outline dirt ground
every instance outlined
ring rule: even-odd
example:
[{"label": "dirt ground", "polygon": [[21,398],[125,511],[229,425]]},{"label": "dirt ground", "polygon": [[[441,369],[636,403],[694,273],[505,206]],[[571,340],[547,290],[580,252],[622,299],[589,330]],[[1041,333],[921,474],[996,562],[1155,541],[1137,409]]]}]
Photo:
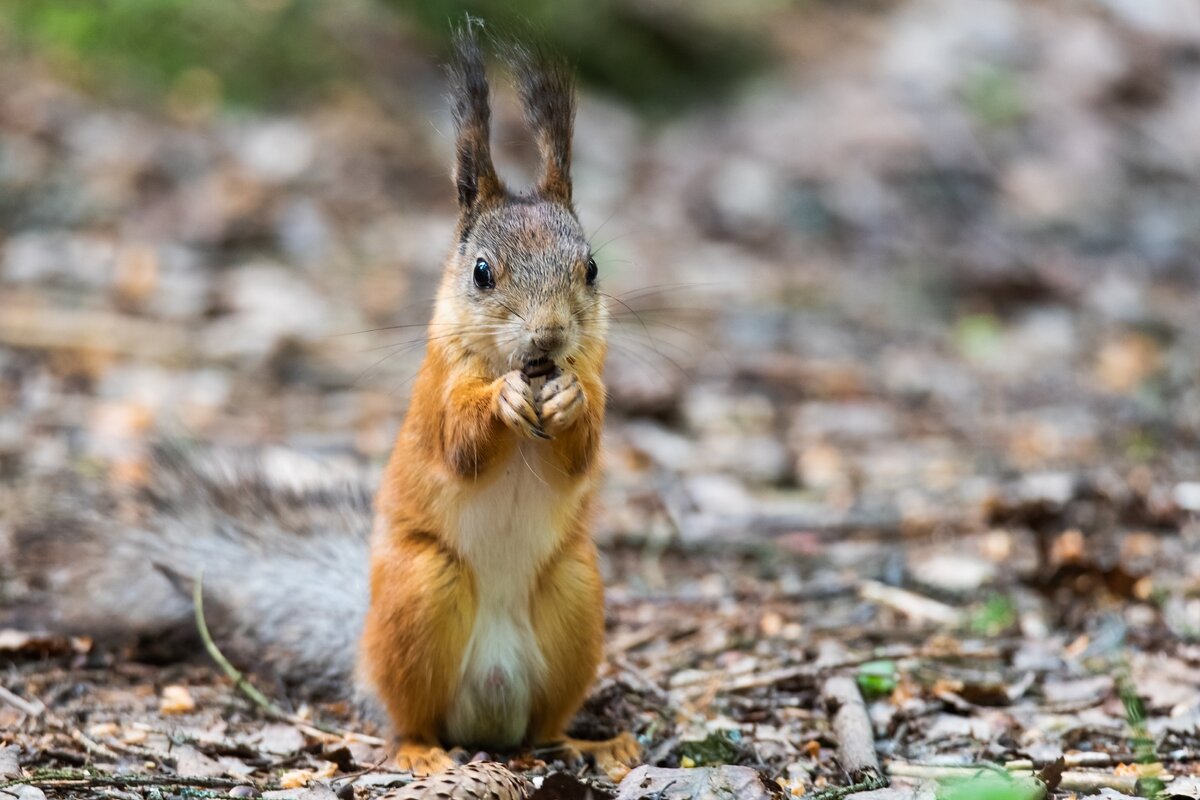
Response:
[{"label": "dirt ground", "polygon": [[[612,100],[585,92],[578,121],[575,184],[614,314],[603,507],[597,527],[608,588],[608,658],[575,732],[595,736],[633,729],[653,767],[750,766],[791,796],[832,798],[869,785],[848,769],[830,680],[849,676],[859,688],[891,788],[867,797],[1200,797],[1200,260],[1200,11],[1183,0],[1075,2],[916,0],[777,11],[771,29],[782,63],[728,103],[652,124]],[[67,468],[114,487],[142,480],[151,441],[179,436],[231,447],[283,447],[376,471],[389,450],[422,351],[422,328],[453,223],[447,115],[432,84],[415,85],[404,116],[353,90],[294,115],[224,113],[189,119],[101,102],[71,88],[43,65],[7,57],[0,85],[0,564],[26,487]],[[119,798],[245,796],[248,791],[377,796],[406,783],[346,705],[302,703],[281,686],[260,685],[288,714],[272,718],[201,654],[182,662],[32,631],[2,630],[0,654],[0,794]],[[496,98],[502,172],[528,176],[530,155],[510,91]],[[489,755],[536,779],[563,772],[610,791],[610,777],[544,752]],[[0,601],[26,591],[8,561]]]}]

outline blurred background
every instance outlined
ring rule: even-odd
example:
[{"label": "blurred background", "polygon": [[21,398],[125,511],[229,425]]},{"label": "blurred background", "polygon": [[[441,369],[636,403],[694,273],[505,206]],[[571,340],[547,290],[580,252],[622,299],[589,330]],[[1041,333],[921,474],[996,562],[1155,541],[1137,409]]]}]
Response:
[{"label": "blurred background", "polygon": [[[881,646],[967,653],[961,666],[910,658],[863,676],[885,756],[1052,760],[1068,748],[1102,750],[1127,763],[1130,737],[1194,759],[1200,715],[1200,191],[1200,4],[1193,0],[522,0],[498,5],[475,0],[0,0],[0,574],[25,485],[63,502],[112,509],[44,477],[74,466],[98,486],[136,489],[146,480],[148,443],[164,437],[307,454],[376,477],[398,427],[424,347],[424,326],[455,222],[451,129],[440,67],[452,22],[471,12],[496,30],[533,31],[576,63],[583,84],[575,138],[575,194],[613,310],[606,481],[597,530],[608,587],[609,658],[588,712],[645,733],[652,763],[768,763],[800,788],[838,779],[818,695],[795,669],[878,658]],[[496,65],[493,143],[501,173],[515,186],[530,181],[534,153],[510,84]],[[28,697],[78,697],[79,718],[95,720],[96,703],[73,689],[76,674],[29,671]],[[758,749],[715,756],[687,746],[715,730]],[[156,709],[153,686],[113,712]],[[0,576],[0,600],[24,588]]]},{"label": "blurred background", "polygon": [[[604,541],[725,543],[773,537],[802,550],[827,531],[922,532],[945,536],[994,528],[1007,509],[1059,507],[1088,491],[1151,519],[1200,509],[1200,303],[1200,6],[1189,0],[804,0],[484,3],[465,0],[205,0],[0,0],[0,471],[6,483],[69,464],[91,464],[122,483],[142,480],[146,442],[165,434],[233,445],[284,445],[332,459],[377,463],[386,457],[422,353],[422,330],[456,215],[449,173],[452,142],[441,69],[452,19],[476,13],[496,29],[533,30],[577,64],[582,81],[574,173],[580,216],[592,236],[614,312],[608,500],[600,531]],[[516,186],[531,178],[533,151],[507,79],[496,73],[494,142],[501,171]]]}]

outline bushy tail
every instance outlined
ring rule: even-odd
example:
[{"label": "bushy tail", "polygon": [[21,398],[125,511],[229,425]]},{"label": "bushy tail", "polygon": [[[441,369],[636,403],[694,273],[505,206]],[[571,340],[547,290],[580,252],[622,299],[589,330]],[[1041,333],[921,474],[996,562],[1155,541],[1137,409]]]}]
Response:
[{"label": "bushy tail", "polygon": [[161,449],[152,460],[149,485],[127,493],[108,491],[75,475],[57,477],[26,491],[20,512],[10,512],[9,608],[0,612],[10,623],[108,637],[141,637],[194,632],[192,592],[194,576],[202,574],[205,615],[220,647],[241,666],[268,671],[304,689],[350,697],[359,636],[368,601],[368,538],[371,521],[371,485],[352,470],[336,470],[287,451],[268,451],[252,456],[171,448]]}]

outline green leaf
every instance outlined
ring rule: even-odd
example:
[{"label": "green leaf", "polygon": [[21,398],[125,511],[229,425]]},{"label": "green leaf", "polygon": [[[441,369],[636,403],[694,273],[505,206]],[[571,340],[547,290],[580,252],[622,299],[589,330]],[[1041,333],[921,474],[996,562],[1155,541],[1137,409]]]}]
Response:
[{"label": "green leaf", "polygon": [[890,694],[896,688],[898,681],[898,672],[895,662],[890,660],[879,660],[865,663],[860,666],[857,676],[857,683],[864,696],[868,699],[873,699]]},{"label": "green leaf", "polygon": [[970,777],[941,779],[938,783],[936,791],[936,800],[1041,800],[1045,795],[1045,786],[1031,776],[1016,776],[997,770],[984,772]]}]

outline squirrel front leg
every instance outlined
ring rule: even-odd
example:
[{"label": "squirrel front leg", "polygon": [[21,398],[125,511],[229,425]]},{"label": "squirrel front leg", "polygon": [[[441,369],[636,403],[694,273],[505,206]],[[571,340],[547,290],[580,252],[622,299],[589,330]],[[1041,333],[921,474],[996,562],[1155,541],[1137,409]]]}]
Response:
[{"label": "squirrel front leg", "polygon": [[538,396],[542,427],[552,439],[552,447],[565,473],[571,476],[580,475],[591,466],[599,449],[604,409],[604,389],[599,380],[582,377],[573,372],[562,372],[546,382]]},{"label": "squirrel front leg", "polygon": [[523,438],[544,440],[548,438],[538,417],[529,380],[520,370],[514,370],[490,382],[479,379],[464,380],[450,389],[446,412],[442,419],[442,449],[447,466],[456,475],[462,477],[477,477],[508,454],[515,444],[514,434]]}]

